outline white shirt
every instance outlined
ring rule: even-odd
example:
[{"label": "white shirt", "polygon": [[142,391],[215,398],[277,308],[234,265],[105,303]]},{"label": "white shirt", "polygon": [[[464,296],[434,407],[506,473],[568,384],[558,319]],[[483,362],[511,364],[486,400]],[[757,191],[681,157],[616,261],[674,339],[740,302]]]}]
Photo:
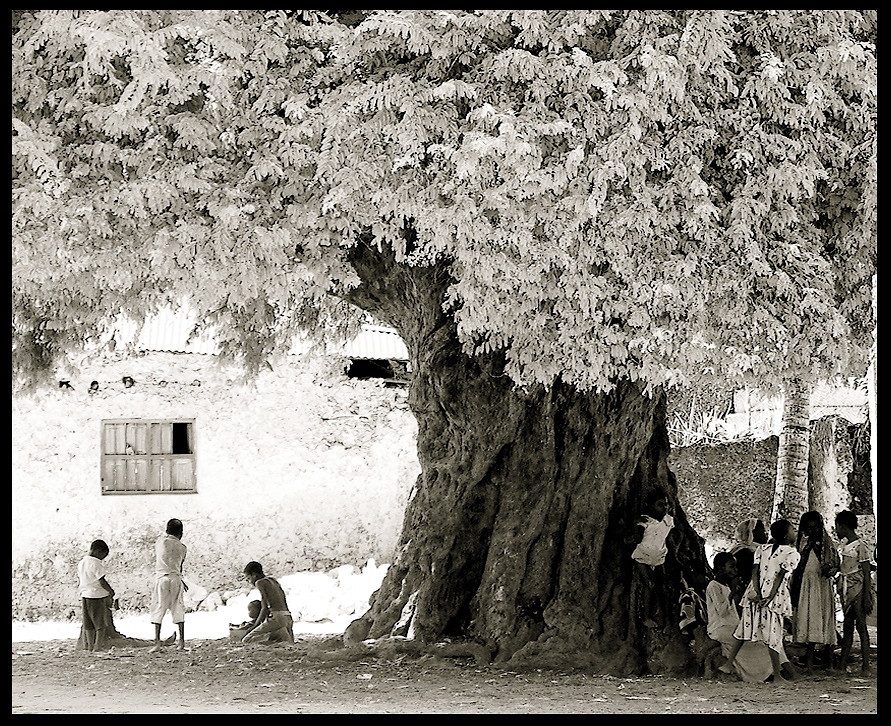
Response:
[{"label": "white shirt", "polygon": [[674,527],[674,521],[671,515],[666,514],[661,521],[646,515],[642,516],[644,529],[643,539],[637,546],[632,554],[634,560],[648,565],[655,566],[663,564],[667,554],[666,540],[669,532]]},{"label": "white shirt", "polygon": [[93,599],[107,597],[109,593],[99,582],[100,578],[106,577],[106,569],[103,561],[93,556],[87,555],[78,562],[79,593],[81,597]]},{"label": "white shirt", "polygon": [[186,546],[177,538],[168,534],[164,534],[155,543],[155,576],[169,575],[182,576],[182,567],[186,554]]},{"label": "white shirt", "polygon": [[739,614],[731,599],[731,592],[729,586],[712,579],[708,584],[706,590],[707,633],[713,640],[724,640],[728,634],[732,635],[740,620]]}]

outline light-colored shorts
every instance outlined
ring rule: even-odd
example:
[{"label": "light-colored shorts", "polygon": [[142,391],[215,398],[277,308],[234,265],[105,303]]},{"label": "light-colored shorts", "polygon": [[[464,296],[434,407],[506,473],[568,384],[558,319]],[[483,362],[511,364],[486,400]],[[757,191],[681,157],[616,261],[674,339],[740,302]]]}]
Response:
[{"label": "light-colored shorts", "polygon": [[153,586],[150,611],[150,622],[157,624],[161,623],[165,614],[169,611],[174,623],[184,622],[185,615],[183,582],[179,576],[163,575],[157,578]]}]

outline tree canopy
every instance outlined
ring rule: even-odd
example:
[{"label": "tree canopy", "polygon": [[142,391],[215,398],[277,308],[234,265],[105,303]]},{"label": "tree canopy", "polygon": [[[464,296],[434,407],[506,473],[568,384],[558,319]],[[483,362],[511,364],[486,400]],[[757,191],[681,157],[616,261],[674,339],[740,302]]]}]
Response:
[{"label": "tree canopy", "polygon": [[347,255],[357,243],[387,248],[404,266],[443,266],[451,281],[444,299],[468,354],[504,351],[507,373],[520,385],[562,380],[584,390],[609,390],[622,379],[650,386],[695,382],[705,377],[764,383],[791,375],[862,374],[873,328],[870,281],[876,266],[876,11],[834,10],[382,10],[378,11],[250,10],[43,10],[13,12],[13,361],[16,378],[30,383],[114,326],[117,315],[143,315],[184,295],[222,336],[224,352],[255,370],[301,327],[317,331],[350,315],[343,298],[358,280]]}]

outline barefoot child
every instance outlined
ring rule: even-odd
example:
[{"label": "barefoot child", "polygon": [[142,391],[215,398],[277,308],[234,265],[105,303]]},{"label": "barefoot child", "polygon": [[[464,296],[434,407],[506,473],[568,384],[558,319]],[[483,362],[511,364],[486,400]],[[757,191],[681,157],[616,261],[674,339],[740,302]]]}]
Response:
[{"label": "barefoot child", "polygon": [[813,669],[815,652],[817,645],[828,655],[827,663],[831,661],[832,653],[837,643],[836,618],[836,608],[834,580],[839,571],[839,557],[835,544],[825,529],[823,517],[818,511],[812,510],[802,514],[799,525],[797,549],[802,557],[792,576],[791,594],[794,613],[792,642],[806,644],[805,669],[808,673]]},{"label": "barefoot child", "polygon": [[800,560],[800,554],[794,546],[795,528],[788,520],[782,519],[774,522],[770,527],[771,539],[767,544],[759,546],[756,550],[751,581],[746,589],[740,622],[733,634],[734,640],[728,655],[727,665],[734,666],[737,655],[744,642],[765,642],[768,647],[775,684],[786,682],[781,670],[781,660],[780,655],[783,651],[784,626],[783,619],[792,617],[792,607],[789,586],[791,575]]},{"label": "barefoot child", "polygon": [[661,487],[649,492],[645,500],[645,513],[635,521],[635,538],[636,546],[631,556],[637,563],[645,587],[643,623],[647,628],[656,628],[659,620],[664,622],[668,610],[664,602],[664,564],[668,552],[666,542],[669,533],[674,525],[673,517],[668,513],[669,501],[666,493]]},{"label": "barefoot child", "polygon": [[[714,556],[713,567],[715,577],[706,587],[707,635],[719,643],[725,660],[729,655],[734,644],[734,633],[740,622],[740,608],[736,600],[737,560],[733,552],[719,552]],[[738,649],[733,666],[726,664],[718,669],[725,673],[731,673],[735,670],[740,679],[747,682],[762,682],[772,675],[773,671],[768,648],[763,642],[747,642]],[[792,671],[784,650],[779,652],[781,669]]]},{"label": "barefoot child", "polygon": [[103,561],[107,558],[109,551],[107,544],[100,538],[91,543],[89,554],[80,559],[77,567],[79,583],[79,590],[82,600],[82,609],[84,644],[84,650],[92,653],[107,650],[107,635],[111,620],[107,605],[109,597],[113,599],[115,592],[106,579],[106,569]]},{"label": "barefoot child", "polygon": [[841,558],[841,575],[838,580],[838,589],[844,615],[842,645],[838,667],[841,671],[846,671],[848,658],[853,644],[853,634],[855,627],[860,638],[861,650],[861,671],[869,672],[869,658],[870,640],[866,622],[866,618],[872,611],[874,604],[869,546],[855,533],[858,525],[857,516],[848,509],[837,513],[835,520],[836,535],[844,542],[840,545],[839,551]]},{"label": "barefoot child", "polygon": [[160,634],[163,617],[169,610],[173,622],[177,625],[179,637],[178,646],[180,650],[185,650],[184,633],[184,622],[185,610],[183,594],[188,588],[182,577],[182,568],[187,550],[181,540],[183,533],[183,523],[178,519],[169,519],[166,528],[166,534],[159,537],[155,544],[155,580],[151,596],[150,618],[155,630],[154,645],[149,652],[158,652],[162,646]]}]

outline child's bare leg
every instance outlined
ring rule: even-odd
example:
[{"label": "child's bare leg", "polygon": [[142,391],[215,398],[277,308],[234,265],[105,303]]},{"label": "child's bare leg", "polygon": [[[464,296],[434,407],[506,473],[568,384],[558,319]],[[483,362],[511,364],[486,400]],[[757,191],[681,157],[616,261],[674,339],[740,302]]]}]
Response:
[{"label": "child's bare leg", "polygon": [[853,644],[854,624],[853,615],[850,611],[845,613],[843,624],[843,634],[842,643],[838,665],[838,669],[842,671],[846,671],[848,658]]},{"label": "child's bare leg", "polygon": [[865,619],[857,618],[856,628],[860,639],[861,647],[861,672],[868,672],[870,669],[869,655],[870,649],[870,640],[867,625]]},{"label": "child's bare leg", "polygon": [[179,637],[178,644],[178,648],[181,650],[185,649],[184,621],[177,624]]},{"label": "child's bare leg", "polygon": [[83,628],[82,630],[83,634],[84,649],[86,652],[90,652],[94,650],[96,639],[96,630]]},{"label": "child's bare leg", "polygon": [[647,593],[643,624],[648,628],[656,628],[658,625],[654,610],[655,608],[654,604],[656,599],[652,588],[650,588]]},{"label": "child's bare leg", "polygon": [[156,652],[160,651],[162,646],[160,632],[161,634],[161,623],[153,623],[155,632],[154,639],[154,644],[149,652]]},{"label": "child's bare leg", "polygon": [[773,670],[774,682],[776,684],[788,682],[786,678],[783,676],[780,663],[779,653],[771,648],[768,649]]},{"label": "child's bare leg", "polygon": [[808,642],[806,645],[806,651],[804,668],[806,672],[810,673],[813,669],[813,665],[815,649],[815,643]]},{"label": "child's bare leg", "polygon": [[652,608],[653,618],[658,624],[665,625],[667,620],[666,616],[671,612],[670,605],[666,605],[667,594],[664,579],[664,573],[663,566],[660,565],[653,568],[652,597]]},{"label": "child's bare leg", "polygon": [[730,666],[734,666],[734,660],[742,646],[745,641],[737,639],[738,638],[734,637],[726,660],[725,665]]},{"label": "child's bare leg", "polygon": [[653,603],[655,595],[655,589],[653,568],[646,564],[638,562],[636,565],[640,578],[641,597],[638,607],[643,610],[641,621],[646,628],[654,628],[658,626],[653,616]]}]

